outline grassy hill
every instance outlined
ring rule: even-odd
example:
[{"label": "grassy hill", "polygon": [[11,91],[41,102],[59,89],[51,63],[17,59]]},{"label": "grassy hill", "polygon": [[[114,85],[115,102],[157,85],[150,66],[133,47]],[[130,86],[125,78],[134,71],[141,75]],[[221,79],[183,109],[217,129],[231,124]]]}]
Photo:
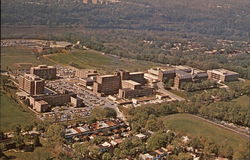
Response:
[{"label": "grassy hill", "polygon": [[0,121],[0,129],[3,131],[7,131],[12,129],[13,125],[20,124],[21,126],[25,126],[27,124],[31,124],[33,123],[35,118],[34,117],[30,112],[25,111],[14,101],[6,95],[2,93],[0,95],[1,100],[1,104]]}]

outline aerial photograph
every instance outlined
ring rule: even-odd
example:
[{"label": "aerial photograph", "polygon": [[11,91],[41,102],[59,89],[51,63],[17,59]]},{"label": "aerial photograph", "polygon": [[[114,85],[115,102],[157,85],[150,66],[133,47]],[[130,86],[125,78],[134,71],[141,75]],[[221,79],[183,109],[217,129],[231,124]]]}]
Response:
[{"label": "aerial photograph", "polygon": [[250,0],[1,0],[0,109],[0,160],[250,160]]}]

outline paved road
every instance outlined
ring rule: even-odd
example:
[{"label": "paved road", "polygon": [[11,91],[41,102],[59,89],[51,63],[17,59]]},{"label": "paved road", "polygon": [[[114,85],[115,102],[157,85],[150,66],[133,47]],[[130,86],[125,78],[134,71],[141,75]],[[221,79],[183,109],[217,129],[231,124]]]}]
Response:
[{"label": "paved road", "polygon": [[197,118],[207,122],[211,124],[215,125],[221,128],[223,128],[227,130],[231,131],[243,137],[243,138],[247,138],[245,139],[250,140],[250,135],[247,134],[236,130],[228,127],[221,124],[219,124],[210,120],[200,117],[196,115],[194,115],[190,114],[193,116]]},{"label": "paved road", "polygon": [[165,89],[163,83],[162,82],[158,82],[157,84],[158,88],[158,91],[165,94],[169,95],[170,97],[179,101],[184,101],[185,99],[181,97],[176,95],[169,91]]}]

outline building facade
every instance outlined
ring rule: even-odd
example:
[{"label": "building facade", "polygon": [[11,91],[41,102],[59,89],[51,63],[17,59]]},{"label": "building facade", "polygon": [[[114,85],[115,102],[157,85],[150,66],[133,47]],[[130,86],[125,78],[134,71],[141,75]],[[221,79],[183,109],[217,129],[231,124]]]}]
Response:
[{"label": "building facade", "polygon": [[30,72],[30,74],[33,74],[38,76],[46,80],[48,80],[55,79],[56,77],[56,67],[52,66],[42,65],[40,65],[36,67],[31,67]]},{"label": "building facade", "polygon": [[18,78],[19,84],[19,88],[23,90],[29,94],[32,95],[36,95],[43,94],[44,92],[45,85],[45,81],[39,77],[35,75],[27,74],[23,75],[25,76],[21,76]]},{"label": "building facade", "polygon": [[211,79],[212,79],[224,82],[237,81],[239,77],[239,74],[235,72],[224,69],[215,69],[213,70],[209,70],[207,71],[208,75],[208,78]]}]

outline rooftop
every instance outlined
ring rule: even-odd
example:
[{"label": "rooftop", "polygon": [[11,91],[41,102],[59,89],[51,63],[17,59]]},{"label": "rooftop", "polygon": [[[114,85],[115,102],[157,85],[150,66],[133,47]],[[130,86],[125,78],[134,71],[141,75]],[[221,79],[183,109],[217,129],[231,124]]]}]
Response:
[{"label": "rooftop", "polygon": [[133,85],[141,85],[141,84],[132,80],[123,80],[123,82],[132,84]]},{"label": "rooftop", "polygon": [[225,69],[221,68],[222,69],[218,69],[210,70],[213,72],[220,75],[234,75],[239,73],[235,72]]}]

